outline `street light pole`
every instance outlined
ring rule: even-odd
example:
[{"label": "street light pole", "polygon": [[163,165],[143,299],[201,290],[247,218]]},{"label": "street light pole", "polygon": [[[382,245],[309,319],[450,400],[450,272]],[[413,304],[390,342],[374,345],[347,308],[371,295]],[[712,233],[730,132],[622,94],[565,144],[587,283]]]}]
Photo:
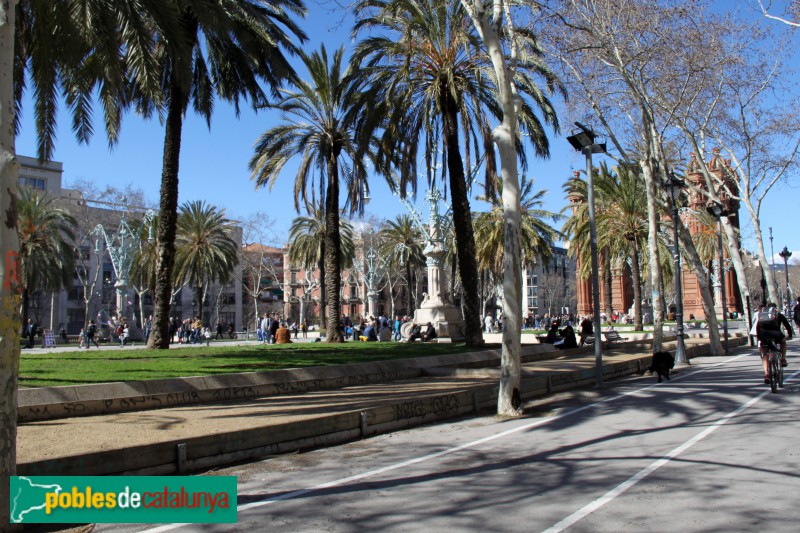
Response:
[{"label": "street light pole", "polygon": [[725,282],[725,274],[721,216],[728,215],[721,204],[713,204],[708,207],[708,212],[714,216],[717,220],[718,253],[720,289],[723,319],[724,349],[726,357],[729,353],[728,325],[727,318],[728,313],[727,308],[727,300]]},{"label": "street light pole", "polygon": [[684,184],[683,180],[677,178],[672,171],[666,184],[669,195],[672,202],[673,213],[673,233],[675,250],[674,255],[675,284],[676,300],[676,347],[675,364],[680,366],[690,364],[685,350],[683,312],[682,267],[680,255],[679,238],[679,225],[680,221],[678,207],[678,201]]},{"label": "street light pole", "polygon": [[[774,256],[775,258],[773,243],[773,236],[772,227],[769,227],[771,254],[771,272],[773,280],[775,280],[775,269]],[[778,302],[773,302],[777,305]],[[777,287],[777,282],[775,282],[775,283]],[[778,297],[777,293],[775,296]]]},{"label": "street light pole", "polygon": [[788,259],[792,256],[792,252],[787,249],[789,248],[785,246],[779,254],[784,260],[785,270],[785,275],[786,287],[784,300],[785,304],[784,307],[788,313],[788,308],[791,304],[790,295],[789,285],[788,266]]},{"label": "street light pole", "polygon": [[599,265],[597,245],[593,178],[592,153],[605,153],[607,146],[603,143],[599,144],[595,143],[596,135],[592,130],[578,122],[574,124],[579,130],[567,138],[568,142],[578,151],[585,155],[587,168],[587,197],[590,232],[591,272],[593,318],[594,326],[594,343],[596,386],[601,389],[603,383],[602,354],[602,338],[600,314],[599,275]]}]

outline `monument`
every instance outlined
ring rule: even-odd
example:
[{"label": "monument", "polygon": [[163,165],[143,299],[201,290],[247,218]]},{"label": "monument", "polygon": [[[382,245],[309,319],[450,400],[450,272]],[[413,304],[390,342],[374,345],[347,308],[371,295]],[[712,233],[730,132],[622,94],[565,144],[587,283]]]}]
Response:
[{"label": "monument", "polygon": [[[428,290],[419,309],[414,312],[413,323],[424,326],[429,322],[435,327],[438,339],[463,340],[465,324],[460,310],[443,294],[442,272],[443,258],[447,251],[445,237],[452,222],[451,217],[439,213],[440,192],[434,188],[428,190],[426,197],[430,210],[428,224],[422,222],[421,217],[407,200],[400,198],[409,211],[413,220],[425,238],[425,246],[423,253],[426,258]],[[412,323],[405,323],[401,331],[403,338],[408,338]]]}]

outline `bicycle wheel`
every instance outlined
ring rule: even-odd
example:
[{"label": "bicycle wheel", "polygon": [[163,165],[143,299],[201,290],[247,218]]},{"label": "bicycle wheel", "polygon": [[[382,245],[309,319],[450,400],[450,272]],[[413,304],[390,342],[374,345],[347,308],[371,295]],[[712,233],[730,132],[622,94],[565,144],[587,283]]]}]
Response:
[{"label": "bicycle wheel", "polygon": [[778,386],[781,388],[785,387],[784,386],[784,368],[779,361],[777,366],[778,370]]},{"label": "bicycle wheel", "polygon": [[779,362],[777,362],[777,357],[771,352],[770,357],[769,369],[770,387],[772,392],[776,394],[778,386],[778,374]]}]

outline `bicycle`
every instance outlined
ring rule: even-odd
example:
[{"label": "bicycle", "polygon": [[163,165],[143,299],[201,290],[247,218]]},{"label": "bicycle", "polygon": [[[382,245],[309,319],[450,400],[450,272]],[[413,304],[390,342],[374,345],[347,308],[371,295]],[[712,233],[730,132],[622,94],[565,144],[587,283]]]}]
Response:
[{"label": "bicycle", "polygon": [[774,341],[770,340],[766,346],[767,348],[769,379],[770,388],[772,392],[776,394],[778,388],[784,388],[784,372],[781,363],[781,359],[782,355],[780,350],[777,346]]}]

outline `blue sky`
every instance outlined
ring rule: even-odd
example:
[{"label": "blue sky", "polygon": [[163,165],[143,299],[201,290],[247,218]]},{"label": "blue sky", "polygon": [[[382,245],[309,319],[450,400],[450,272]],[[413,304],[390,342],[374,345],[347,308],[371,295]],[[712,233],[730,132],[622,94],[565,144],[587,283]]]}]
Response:
[{"label": "blue sky", "polygon": [[[294,167],[287,167],[272,191],[265,189],[256,190],[249,176],[247,165],[253,153],[253,145],[260,134],[277,124],[280,117],[275,112],[262,111],[257,114],[243,107],[238,120],[231,106],[218,100],[209,131],[204,120],[189,112],[184,123],[180,172],[179,202],[202,200],[225,208],[230,218],[243,219],[257,212],[267,213],[274,222],[273,230],[285,236],[296,213],[293,206],[292,190]],[[129,183],[144,190],[148,201],[158,202],[161,175],[164,128],[157,120],[144,121],[132,114],[125,115],[119,143],[110,150],[102,131],[102,115],[95,116],[96,134],[88,146],[78,146],[70,129],[70,118],[62,104],[54,159],[63,163],[65,185],[79,178],[93,182],[101,188],[108,184],[123,186]],[[574,169],[584,168],[583,157],[575,153],[566,140],[571,122],[566,114],[561,114],[562,134],[551,136],[551,158],[545,162],[530,155],[528,177],[534,177],[537,188],[547,189],[545,208],[557,212],[566,204],[561,187]],[[798,205],[797,178],[794,186],[782,184],[769,195],[762,212],[765,242],[769,256],[768,226],[773,227],[775,253],[787,245],[800,259],[800,239],[792,221]],[[309,1],[309,17],[301,24],[310,37],[306,50],[317,49],[323,41],[330,52],[342,45],[350,46],[350,20],[338,12]],[[373,200],[367,208],[367,216],[390,219],[406,211],[390,193],[382,178],[376,176],[371,182]],[[17,140],[17,154],[36,156],[32,107],[27,103],[23,108],[22,131]],[[742,231],[746,248],[753,231],[746,224]],[[481,209],[479,204],[473,202],[473,208]],[[743,213],[742,220],[750,218]]]}]

